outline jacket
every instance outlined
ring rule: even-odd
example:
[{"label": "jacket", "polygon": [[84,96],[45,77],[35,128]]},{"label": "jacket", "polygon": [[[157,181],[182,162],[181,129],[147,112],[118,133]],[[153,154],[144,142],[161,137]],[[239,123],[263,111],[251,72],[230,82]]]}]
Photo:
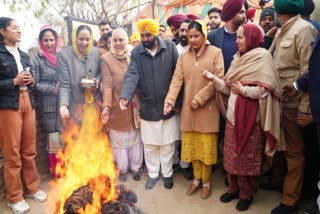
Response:
[{"label": "jacket", "polygon": [[[4,44],[0,44],[0,109],[19,109],[19,86],[13,86],[13,80],[16,76],[18,74],[18,70],[16,62],[14,56],[6,49]],[[24,69],[31,66],[28,55],[18,49],[20,53],[21,62]],[[36,106],[35,105],[33,97],[31,90],[31,86],[28,86],[28,90],[31,103],[32,107]]]},{"label": "jacket", "polygon": [[213,30],[208,33],[208,39],[211,45],[215,46],[221,49],[223,45],[224,37],[224,31],[225,33],[224,27],[219,27],[221,28],[215,29]]},{"label": "jacket", "polygon": [[158,49],[153,57],[147,49],[141,44],[131,51],[131,60],[124,81],[120,97],[130,101],[137,87],[140,100],[140,113],[141,119],[149,121],[158,121],[170,118],[174,115],[174,111],[167,115],[163,114],[164,103],[175,68],[178,57],[178,52],[174,43],[168,40],[163,40],[160,38],[157,39],[158,45]]},{"label": "jacket", "polygon": [[133,111],[131,103],[129,105],[126,111],[122,111],[119,105],[119,101],[121,90],[123,83],[124,77],[127,71],[128,63],[126,59],[118,59],[110,52],[108,52],[101,57],[101,74],[103,82],[103,107],[107,106],[111,107],[110,117],[108,123],[108,127],[114,130],[119,131],[130,131],[134,126],[135,128],[133,117]]},{"label": "jacket", "polygon": [[[100,71],[100,58],[98,49],[94,47],[89,54],[81,59],[76,58],[71,45],[58,53],[57,58],[57,64],[58,78],[60,83],[59,86],[59,99],[60,105],[68,106],[70,111],[71,115],[73,115],[77,104],[85,104],[85,96],[84,98],[85,89],[81,85],[81,80],[87,76],[87,78],[91,79],[95,78],[101,80]],[[99,99],[99,94],[96,89],[95,100]]]},{"label": "jacket", "polygon": [[300,77],[297,81],[298,86],[304,91],[308,91],[309,92],[310,100],[310,105],[313,118],[316,123],[320,124],[320,74],[319,70],[320,66],[320,32],[318,32],[318,35],[310,58],[309,65],[309,72],[304,75],[305,76]]},{"label": "jacket", "polygon": [[32,69],[32,73],[36,82],[33,88],[33,90],[39,99],[39,106],[37,106],[37,110],[42,116],[42,122],[44,126],[44,130],[49,133],[56,132],[60,130],[59,115],[59,95],[54,95],[53,91],[58,82],[57,69],[53,67],[43,55],[39,51],[31,60]]},{"label": "jacket", "polygon": [[[179,57],[175,72],[172,80],[168,94],[165,101],[166,102],[174,106],[177,97],[181,87],[184,83],[184,95],[181,116],[181,131],[193,131],[203,133],[215,133],[219,132],[219,120],[220,114],[215,98],[215,84],[203,77],[202,73],[203,69],[210,71],[218,77],[222,79],[224,72],[224,65],[222,53],[220,49],[213,46],[209,45],[199,59],[196,61],[196,55],[193,49],[190,49]],[[190,105],[190,104],[194,98],[200,105],[199,109],[193,110]]]},{"label": "jacket", "polygon": [[[289,20],[286,24],[285,23],[277,33],[269,50],[273,57],[275,61],[276,67],[280,80],[280,87],[283,88],[286,84],[291,84],[295,81],[301,76],[308,70],[309,62],[310,57],[312,52],[312,44],[314,43],[317,33],[316,29],[308,22],[304,20],[298,15]],[[307,93],[305,93],[301,96],[298,96],[292,99],[291,101],[282,103],[284,108],[298,108],[299,111],[305,113],[310,113],[309,104],[309,98]]]}]

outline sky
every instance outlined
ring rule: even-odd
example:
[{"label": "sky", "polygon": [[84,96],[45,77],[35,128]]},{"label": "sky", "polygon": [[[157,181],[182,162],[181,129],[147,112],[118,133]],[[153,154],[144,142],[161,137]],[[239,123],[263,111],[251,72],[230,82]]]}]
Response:
[{"label": "sky", "polygon": [[7,5],[3,5],[2,1],[0,1],[0,7],[1,9],[0,16],[4,16],[12,18],[16,20],[20,26],[22,34],[22,38],[20,46],[20,49],[26,52],[27,52],[29,48],[38,46],[37,42],[37,38],[41,27],[44,23],[40,23],[36,18],[34,18],[33,12],[29,11],[21,11],[14,13],[10,12]]}]

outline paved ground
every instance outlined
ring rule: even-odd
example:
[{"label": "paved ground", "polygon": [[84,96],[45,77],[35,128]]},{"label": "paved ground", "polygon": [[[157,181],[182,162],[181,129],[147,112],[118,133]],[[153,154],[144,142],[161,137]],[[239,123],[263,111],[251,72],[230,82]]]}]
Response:
[{"label": "paved ground", "polygon": [[[211,196],[206,200],[200,199],[200,192],[192,196],[188,196],[185,194],[186,190],[190,183],[184,180],[184,178],[179,174],[175,175],[174,182],[174,187],[170,190],[164,189],[162,179],[158,182],[154,189],[150,190],[145,190],[144,187],[147,177],[147,173],[144,171],[142,175],[142,180],[137,182],[133,180],[131,176],[128,176],[127,182],[125,183],[128,187],[136,192],[138,196],[138,207],[148,214],[204,214],[208,213],[213,214],[229,214],[240,213],[235,210],[236,201],[226,204],[221,203],[219,200],[220,195],[226,191],[223,181],[223,176],[221,171],[216,171],[213,178],[212,186],[213,190]],[[259,189],[255,196],[253,203],[248,211],[243,213],[252,214],[269,214],[272,208],[278,205],[280,198],[280,194],[275,192],[267,192]],[[42,204],[36,203],[29,199],[26,201],[30,204],[31,208],[30,214],[52,214],[51,210],[48,202]],[[50,187],[49,183],[52,178],[49,176],[44,176],[41,184],[41,188],[46,191],[50,191]],[[0,203],[0,214],[9,214],[13,212],[7,207],[6,202]]]}]

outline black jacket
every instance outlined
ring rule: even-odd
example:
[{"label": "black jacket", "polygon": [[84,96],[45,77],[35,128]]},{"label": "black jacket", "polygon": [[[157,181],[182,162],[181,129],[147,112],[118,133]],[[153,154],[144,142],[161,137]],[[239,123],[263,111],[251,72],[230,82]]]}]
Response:
[{"label": "black jacket", "polygon": [[130,101],[135,90],[138,89],[138,93],[140,98],[140,115],[143,120],[152,121],[157,121],[170,118],[175,114],[172,112],[168,115],[163,115],[164,101],[168,91],[178,58],[178,52],[174,43],[170,41],[158,38],[158,43],[159,47],[154,57],[144,48],[142,44],[135,48],[131,53],[131,59],[123,84],[121,94],[121,98],[124,98]]},{"label": "black jacket", "polygon": [[314,121],[319,124],[320,124],[320,74],[319,70],[320,66],[320,31],[316,40],[314,46],[312,54],[310,58],[309,65],[309,72],[307,72],[304,76],[300,77],[297,81],[298,86],[304,91],[308,91],[309,92],[310,100],[310,105]]},{"label": "black jacket", "polygon": [[[15,60],[14,56],[5,48],[4,44],[0,44],[0,109],[19,109],[19,86],[13,86],[13,80],[18,73],[18,69]],[[27,67],[31,67],[29,60],[29,58],[27,54],[19,50],[20,54],[21,62],[24,69]],[[34,102],[31,90],[30,91],[30,86],[28,86],[29,96],[30,97],[32,106],[34,107]]]}]

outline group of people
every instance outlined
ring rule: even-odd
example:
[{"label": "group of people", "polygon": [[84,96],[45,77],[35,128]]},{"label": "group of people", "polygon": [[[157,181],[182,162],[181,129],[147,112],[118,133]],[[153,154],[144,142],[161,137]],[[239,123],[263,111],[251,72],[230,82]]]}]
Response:
[{"label": "group of people", "polygon": [[[167,23],[172,32],[172,39],[165,38],[166,27],[151,18],[138,19],[136,32],[130,38],[123,28],[112,29],[111,23],[103,21],[99,23],[101,37],[95,48],[92,30],[86,25],[81,25],[72,30],[72,45],[62,50],[58,49],[58,33],[49,25],[42,26],[39,35],[39,52],[30,58],[16,46],[21,40],[21,32],[16,20],[0,17],[0,121],[0,147],[4,156],[4,174],[8,203],[14,213],[25,213],[31,210],[23,196],[32,197],[35,201],[44,202],[48,196],[39,189],[40,179],[35,165],[36,139],[35,109],[42,117],[43,128],[48,135],[49,164],[51,173],[58,178],[59,174],[54,170],[59,160],[57,152],[63,148],[60,134],[70,120],[81,126],[85,103],[95,103],[100,109],[102,122],[107,127],[112,153],[119,172],[119,180],[126,181],[129,172],[136,181],[140,181],[140,169],[144,161],[149,175],[144,188],[152,190],[162,175],[164,188],[172,189],[174,169],[181,168],[185,178],[192,181],[186,191],[187,195],[191,196],[201,189],[200,197],[205,200],[210,196],[213,166],[222,158],[226,175],[227,191],[219,198],[223,204],[239,198],[236,208],[240,212],[249,209],[258,186],[258,178],[267,168],[273,172],[282,165],[276,157],[283,151],[287,165],[282,176],[275,179],[283,180],[283,197],[279,206],[272,210],[271,214],[282,214],[291,213],[295,210],[302,191],[304,168],[304,148],[303,127],[313,122],[317,125],[318,143],[320,138],[320,75],[317,71],[319,64],[320,32],[317,36],[317,23],[310,21],[308,17],[312,12],[312,0],[274,0],[274,8],[265,8],[261,14],[259,24],[248,21],[246,2],[242,0],[226,0],[222,8],[212,8],[208,13],[208,24],[195,15],[176,14],[168,18]],[[39,106],[35,106],[33,94],[37,95]],[[271,181],[277,175],[271,174]],[[27,187],[24,193],[23,184]]]}]

